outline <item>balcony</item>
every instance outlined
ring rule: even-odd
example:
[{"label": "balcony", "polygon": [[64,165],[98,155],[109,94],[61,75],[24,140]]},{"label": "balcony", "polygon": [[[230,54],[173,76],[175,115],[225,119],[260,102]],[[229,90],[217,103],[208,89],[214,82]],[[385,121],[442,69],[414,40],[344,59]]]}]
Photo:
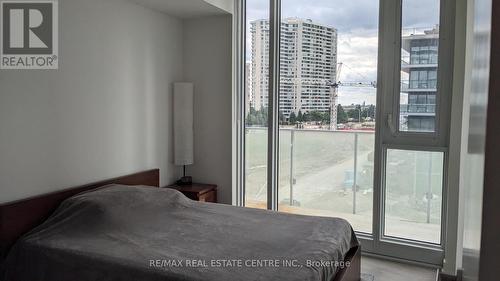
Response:
[{"label": "balcony", "polygon": [[[279,143],[280,142],[278,209],[283,212],[318,216],[339,217],[348,220],[356,231],[368,233],[372,233],[374,153],[375,133],[371,131],[332,131],[289,129],[280,129]],[[385,223],[398,230],[402,237],[414,237],[417,232],[422,241],[439,242],[440,236],[441,194],[433,194],[421,180],[425,175],[411,173],[422,169],[422,163],[412,156],[390,161],[389,165],[405,169],[406,173],[391,175],[394,179],[389,186],[385,204],[387,208]],[[266,209],[267,185],[267,128],[246,128],[246,158],[245,199],[247,207]]]},{"label": "balcony", "polygon": [[401,87],[400,91],[403,92],[436,92],[437,90],[437,79],[429,79],[425,80],[401,80]]},{"label": "balcony", "polygon": [[409,69],[420,68],[437,68],[438,66],[438,57],[437,53],[435,54],[426,54],[420,55],[416,54],[410,55],[411,54],[406,52],[401,54],[401,67],[403,71],[408,72]]},{"label": "balcony", "polygon": [[436,111],[436,105],[434,104],[401,104],[400,107],[400,112],[401,114],[410,115],[420,114],[425,115],[434,115]]}]

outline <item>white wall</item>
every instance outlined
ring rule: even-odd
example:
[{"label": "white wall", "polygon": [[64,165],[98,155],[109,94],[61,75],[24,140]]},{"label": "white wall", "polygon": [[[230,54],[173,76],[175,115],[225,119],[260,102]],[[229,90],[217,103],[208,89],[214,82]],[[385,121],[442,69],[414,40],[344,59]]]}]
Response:
[{"label": "white wall", "polygon": [[[171,82],[182,80],[182,21],[120,0],[59,0],[60,18],[60,55],[59,70],[29,71],[9,70],[0,72],[0,202],[4,202],[98,180],[156,167],[160,168],[162,184],[171,183],[178,175],[178,169],[172,165],[171,121]],[[208,137],[207,141],[217,141]]]},{"label": "white wall", "polygon": [[231,204],[232,178],[231,158],[232,148],[232,98],[232,40],[232,17],[228,15],[193,19],[184,21],[184,77],[186,81],[194,82],[195,88],[194,102],[195,164],[189,167],[188,171],[193,177],[193,181],[217,184],[219,202]]}]

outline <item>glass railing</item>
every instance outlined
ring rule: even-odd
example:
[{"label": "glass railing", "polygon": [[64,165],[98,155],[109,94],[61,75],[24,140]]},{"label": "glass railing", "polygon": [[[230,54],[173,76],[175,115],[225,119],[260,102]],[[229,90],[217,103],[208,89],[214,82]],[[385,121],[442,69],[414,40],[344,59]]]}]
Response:
[{"label": "glass railing", "polygon": [[410,66],[414,67],[417,66],[421,66],[419,65],[426,67],[432,66],[437,67],[438,63],[438,58],[437,54],[433,54],[411,55],[407,53],[403,53],[402,55],[401,53],[401,63],[402,67],[406,67]]},{"label": "glass railing", "polygon": [[401,92],[405,92],[409,90],[421,90],[436,91],[437,85],[437,79],[428,79],[426,80],[416,80],[412,81],[408,80],[402,80],[401,83]]},{"label": "glass railing", "polygon": [[[374,131],[338,131],[316,130],[281,128],[279,138],[280,145],[278,209],[283,212],[318,216],[339,217],[348,220],[356,231],[371,233],[372,229],[374,166],[374,151],[375,135]],[[267,196],[266,174],[267,172],[266,159],[267,130],[263,128],[246,128],[247,146],[251,145],[252,155],[246,159],[245,204],[249,207],[266,208],[265,204]],[[433,217],[437,216],[435,208],[421,210],[418,200],[409,202],[405,196],[395,197],[385,203],[397,206],[400,199],[406,204],[415,204],[415,208],[408,210],[416,213],[410,217]],[[388,220],[395,225],[412,225],[407,222],[407,217],[389,216]],[[415,225],[423,224],[435,224],[436,219],[428,221],[414,221]],[[436,224],[421,229],[429,229],[429,235],[435,232]],[[415,230],[408,227],[401,227],[410,235]],[[409,183],[401,188],[420,188]],[[408,162],[408,167],[414,164]],[[407,160],[401,159],[402,163]]]},{"label": "glass railing", "polygon": [[436,105],[434,104],[401,104],[400,107],[400,113],[435,113],[436,111]]}]

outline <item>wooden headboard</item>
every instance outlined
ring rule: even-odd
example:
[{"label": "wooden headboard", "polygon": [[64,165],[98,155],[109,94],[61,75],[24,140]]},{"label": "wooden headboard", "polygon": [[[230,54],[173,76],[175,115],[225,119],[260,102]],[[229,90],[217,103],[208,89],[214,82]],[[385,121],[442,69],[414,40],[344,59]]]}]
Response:
[{"label": "wooden headboard", "polygon": [[154,169],[98,182],[41,195],[8,203],[0,204],[0,262],[4,259],[7,254],[9,249],[15,242],[20,237],[44,221],[52,214],[62,201],[81,192],[98,188],[110,184],[137,185],[144,185],[148,186],[159,187],[159,169]]}]

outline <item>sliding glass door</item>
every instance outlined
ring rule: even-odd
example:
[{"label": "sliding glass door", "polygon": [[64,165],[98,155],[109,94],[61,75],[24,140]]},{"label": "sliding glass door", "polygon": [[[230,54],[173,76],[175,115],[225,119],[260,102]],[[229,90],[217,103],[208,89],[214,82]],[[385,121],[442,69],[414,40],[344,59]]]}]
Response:
[{"label": "sliding glass door", "polygon": [[349,221],[358,235],[366,252],[438,265],[442,264],[443,254],[446,201],[446,173],[451,87],[451,69],[453,38],[453,0],[394,0],[374,1],[355,0],[347,2],[342,0],[316,1],[313,7],[307,0],[245,0],[244,5],[245,38],[244,67],[244,128],[241,155],[244,164],[240,189],[244,206],[304,215],[339,217]]},{"label": "sliding glass door", "polygon": [[[372,233],[373,177],[374,158],[377,66],[378,40],[378,1],[365,1],[365,6],[355,1],[349,4],[342,0],[318,1],[312,10],[310,0],[281,0],[281,7],[279,93],[279,166],[278,211],[291,213],[322,216],[341,217],[349,220],[357,232]],[[363,20],[359,20],[359,12],[365,14]]]}]

